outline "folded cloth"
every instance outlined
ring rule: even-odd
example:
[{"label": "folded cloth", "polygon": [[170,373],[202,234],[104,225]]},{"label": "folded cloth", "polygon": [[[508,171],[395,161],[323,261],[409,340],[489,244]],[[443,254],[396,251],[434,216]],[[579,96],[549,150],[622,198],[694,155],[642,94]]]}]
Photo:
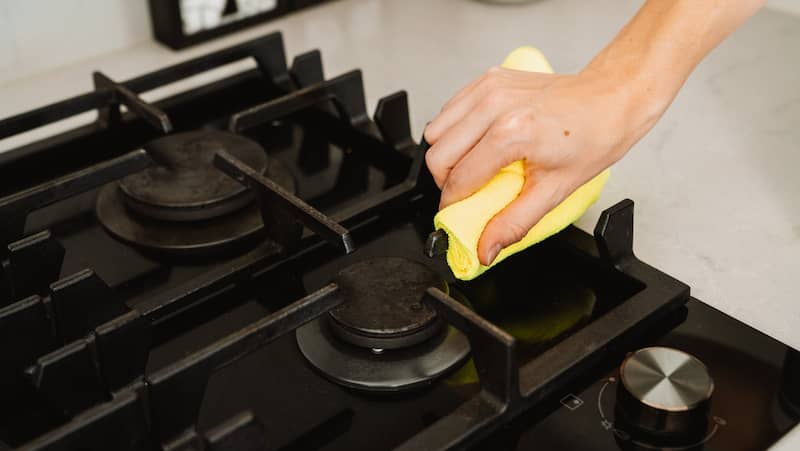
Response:
[{"label": "folded cloth", "polygon": [[[610,173],[608,168],[580,187],[541,219],[527,234],[522,240],[503,249],[489,267],[482,265],[478,259],[477,250],[479,240],[485,227],[491,219],[519,195],[524,183],[524,162],[518,161],[504,168],[482,188],[470,196],[439,211],[434,218],[434,227],[445,231],[448,235],[447,262],[456,278],[463,280],[471,280],[508,257],[533,245],[559,232],[580,218],[591,205],[597,200]],[[516,49],[506,57],[502,66],[510,69],[549,73],[553,71],[548,61],[538,49],[526,46]]]}]

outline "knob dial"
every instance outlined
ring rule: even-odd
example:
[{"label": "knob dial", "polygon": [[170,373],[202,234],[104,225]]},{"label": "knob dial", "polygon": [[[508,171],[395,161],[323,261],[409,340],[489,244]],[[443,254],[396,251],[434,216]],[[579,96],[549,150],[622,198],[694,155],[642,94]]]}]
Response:
[{"label": "knob dial", "polygon": [[689,439],[702,435],[706,430],[708,413],[714,386],[712,378],[704,364],[697,358],[680,350],[664,347],[651,347],[641,349],[628,355],[620,367],[620,381],[618,388],[616,412],[617,422],[624,425],[634,433],[664,438]]}]

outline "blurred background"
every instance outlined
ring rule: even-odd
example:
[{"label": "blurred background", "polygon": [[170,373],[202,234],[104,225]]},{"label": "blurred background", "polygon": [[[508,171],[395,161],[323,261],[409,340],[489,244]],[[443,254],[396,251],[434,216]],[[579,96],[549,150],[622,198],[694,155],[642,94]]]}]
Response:
[{"label": "blurred background", "polygon": [[[0,84],[29,76],[88,58],[123,49],[153,40],[151,17],[146,0],[1,0],[0,5]],[[277,0],[180,0],[185,20],[185,30],[191,32],[212,27],[275,8],[279,4]],[[771,0],[768,7],[800,14],[800,0]],[[226,4],[237,3],[237,12],[226,11]],[[456,8],[460,2],[452,2]]]}]

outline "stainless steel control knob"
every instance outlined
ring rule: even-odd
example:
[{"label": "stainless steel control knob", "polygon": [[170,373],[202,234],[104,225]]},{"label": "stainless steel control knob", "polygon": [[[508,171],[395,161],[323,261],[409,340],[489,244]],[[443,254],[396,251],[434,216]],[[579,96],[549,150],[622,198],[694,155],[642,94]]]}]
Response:
[{"label": "stainless steel control knob", "polygon": [[702,434],[706,431],[707,419],[714,386],[713,380],[706,366],[697,358],[680,350],[664,347],[648,347],[629,354],[620,366],[620,382],[618,386],[616,414],[618,423],[625,424],[633,430],[657,437],[672,438],[691,437]]}]

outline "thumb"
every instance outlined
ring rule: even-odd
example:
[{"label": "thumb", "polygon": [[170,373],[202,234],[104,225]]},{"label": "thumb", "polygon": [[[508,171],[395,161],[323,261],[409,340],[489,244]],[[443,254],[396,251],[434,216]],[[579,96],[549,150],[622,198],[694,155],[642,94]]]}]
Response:
[{"label": "thumb", "polygon": [[495,259],[501,250],[523,239],[527,234],[541,219],[545,215],[561,201],[559,197],[560,185],[544,179],[534,183],[528,184],[527,182],[519,196],[491,219],[485,228],[479,241],[478,250],[479,259],[484,266],[489,266]]}]

